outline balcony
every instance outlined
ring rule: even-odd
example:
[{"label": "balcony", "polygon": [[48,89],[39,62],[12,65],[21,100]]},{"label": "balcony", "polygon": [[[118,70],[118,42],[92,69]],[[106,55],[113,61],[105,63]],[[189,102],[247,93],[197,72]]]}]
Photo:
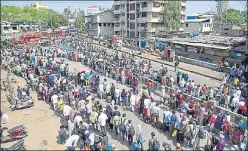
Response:
[{"label": "balcony", "polygon": [[181,15],[185,15],[185,11],[181,10]]},{"label": "balcony", "polygon": [[114,10],[114,14],[120,14],[121,13],[121,9],[117,9],[119,10]]},{"label": "balcony", "polygon": [[143,30],[143,32],[147,31],[147,27],[138,27],[138,29],[141,33]]},{"label": "balcony", "polygon": [[118,27],[114,27],[114,31],[121,31],[121,27],[120,26]]},{"label": "balcony", "polygon": [[113,5],[119,5],[123,3],[122,1],[114,1]]},{"label": "balcony", "polygon": [[186,2],[185,1],[181,1],[181,7],[186,7]]}]

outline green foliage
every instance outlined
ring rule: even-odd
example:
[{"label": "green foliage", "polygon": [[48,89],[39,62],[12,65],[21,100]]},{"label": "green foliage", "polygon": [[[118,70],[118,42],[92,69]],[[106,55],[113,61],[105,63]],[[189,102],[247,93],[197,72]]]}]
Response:
[{"label": "green foliage", "polygon": [[82,12],[76,17],[75,21],[74,26],[78,28],[83,32],[85,31],[85,22],[84,13]]},{"label": "green foliage", "polygon": [[61,25],[65,25],[67,24],[67,20],[63,15],[56,12],[50,9],[40,9],[38,10],[30,6],[24,6],[23,8],[14,6],[4,5],[6,6],[1,6],[1,20],[8,21],[14,21],[33,22],[37,22],[44,26],[55,27],[57,27]]},{"label": "green foliage", "polygon": [[165,27],[166,32],[169,33],[178,32],[180,27],[181,27],[181,23],[180,22],[181,18],[181,14],[180,9],[181,4],[179,0],[164,0],[164,6],[162,14],[163,12],[163,19]]},{"label": "green foliage", "polygon": [[215,18],[216,22],[220,22],[233,24],[237,25],[242,24],[246,22],[247,12],[248,11],[245,11],[241,12],[240,10],[236,10],[236,9],[235,9],[232,8],[228,9],[221,14],[216,15]]}]

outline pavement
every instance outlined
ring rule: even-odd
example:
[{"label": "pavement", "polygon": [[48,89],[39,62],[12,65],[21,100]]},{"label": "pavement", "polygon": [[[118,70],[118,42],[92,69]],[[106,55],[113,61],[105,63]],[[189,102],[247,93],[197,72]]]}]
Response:
[{"label": "pavement", "polygon": [[[218,87],[222,84],[221,83],[220,79],[224,76],[223,73],[221,73],[208,69],[192,65],[183,63],[180,62],[178,70],[182,72],[187,73],[189,74],[189,78],[190,80],[194,80],[196,84],[204,85],[205,84],[208,86]],[[173,62],[164,61],[155,56],[146,54],[141,55],[143,56],[137,55],[136,54],[136,58],[143,58],[149,60],[151,60],[152,68],[155,70],[159,70],[162,64],[166,66],[168,69],[168,74],[173,76],[174,79],[176,79],[176,74]],[[98,46],[105,49],[108,53],[112,53],[114,50],[98,44],[94,43],[95,46]],[[121,55],[121,53],[129,53],[129,51],[127,48],[123,48],[123,46],[119,52],[122,52],[118,54]],[[185,64],[185,67],[189,68],[193,71],[189,71],[187,70],[182,68]],[[214,72],[213,73],[213,74],[210,73]],[[217,75],[212,75],[215,74]],[[214,77],[216,78],[211,78]]]},{"label": "pavement", "polygon": [[[157,139],[160,141],[161,145],[161,150],[162,148],[162,143],[165,142],[171,145],[173,151],[175,148],[176,142],[176,138],[174,137],[170,137],[167,132],[163,132],[162,130],[155,127],[150,124],[144,123],[141,118],[139,114],[135,112],[131,112],[129,107],[126,111],[121,107],[117,108],[121,113],[121,114],[125,113],[127,118],[132,120],[132,124],[136,130],[139,123],[140,124],[142,128],[145,140],[144,145],[144,149],[147,150],[148,148],[148,142],[150,138],[152,132],[155,132]],[[117,147],[117,149],[123,150],[130,149],[127,143],[127,141],[122,142],[122,138],[120,135],[116,136],[115,133],[110,130],[108,130],[108,135],[110,142],[110,143],[114,143]],[[86,70],[90,70],[90,68],[86,67],[79,62],[69,61],[65,61],[69,64],[69,68],[71,72],[76,68],[82,67],[86,69]],[[115,86],[120,88],[118,89],[124,89],[128,90],[131,88],[126,85],[121,84],[117,82]],[[207,139],[202,139],[204,140],[200,140],[200,150],[204,150],[203,149],[207,142]],[[100,76],[101,82],[106,78],[107,79],[107,83],[110,84],[113,82],[113,79],[108,78],[104,76]],[[162,121],[163,110],[161,108],[160,113],[160,121]],[[108,104],[102,99],[96,98],[96,100],[98,100],[104,104]],[[159,97],[155,95],[155,100],[158,101]],[[230,144],[226,144],[226,149],[230,147]],[[189,148],[182,148],[185,150],[192,150]],[[134,142],[136,140],[135,136],[134,138]]]}]

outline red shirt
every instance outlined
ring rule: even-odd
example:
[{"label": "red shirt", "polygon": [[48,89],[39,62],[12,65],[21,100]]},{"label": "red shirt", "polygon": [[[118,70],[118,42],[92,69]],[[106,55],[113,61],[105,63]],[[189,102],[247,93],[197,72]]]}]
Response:
[{"label": "red shirt", "polygon": [[138,82],[136,81],[134,81],[134,87],[137,88],[138,86]]},{"label": "red shirt", "polygon": [[202,88],[202,92],[205,93],[206,93],[207,88],[205,87],[207,86],[203,86]]},{"label": "red shirt", "polygon": [[148,88],[152,88],[152,82],[148,82],[147,85]]},{"label": "red shirt", "polygon": [[184,103],[184,97],[185,99],[184,95],[180,95],[182,96],[179,96],[179,103],[180,105]]}]

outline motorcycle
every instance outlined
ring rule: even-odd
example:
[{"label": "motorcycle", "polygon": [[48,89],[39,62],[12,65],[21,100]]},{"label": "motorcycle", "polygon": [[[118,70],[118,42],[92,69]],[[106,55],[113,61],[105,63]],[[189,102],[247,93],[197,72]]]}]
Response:
[{"label": "motorcycle", "polygon": [[25,98],[19,102],[17,101],[16,100],[16,104],[11,105],[11,107],[10,107],[12,111],[17,110],[28,108],[33,107],[34,106],[34,102],[31,97],[26,97],[28,98]]},{"label": "motorcycle", "polygon": [[8,135],[7,136],[3,136],[2,132],[5,130],[9,129],[5,127],[4,127],[0,130],[1,132],[1,143],[5,143],[21,139],[25,138],[27,135],[28,137],[27,133],[28,133],[26,128],[22,125],[20,125],[15,127],[11,129],[10,129],[6,132],[8,132]]},{"label": "motorcycle", "polygon": [[7,148],[1,148],[1,151],[7,151],[20,150],[25,151],[26,149],[24,143],[24,139],[22,139],[20,140],[11,146]]}]

